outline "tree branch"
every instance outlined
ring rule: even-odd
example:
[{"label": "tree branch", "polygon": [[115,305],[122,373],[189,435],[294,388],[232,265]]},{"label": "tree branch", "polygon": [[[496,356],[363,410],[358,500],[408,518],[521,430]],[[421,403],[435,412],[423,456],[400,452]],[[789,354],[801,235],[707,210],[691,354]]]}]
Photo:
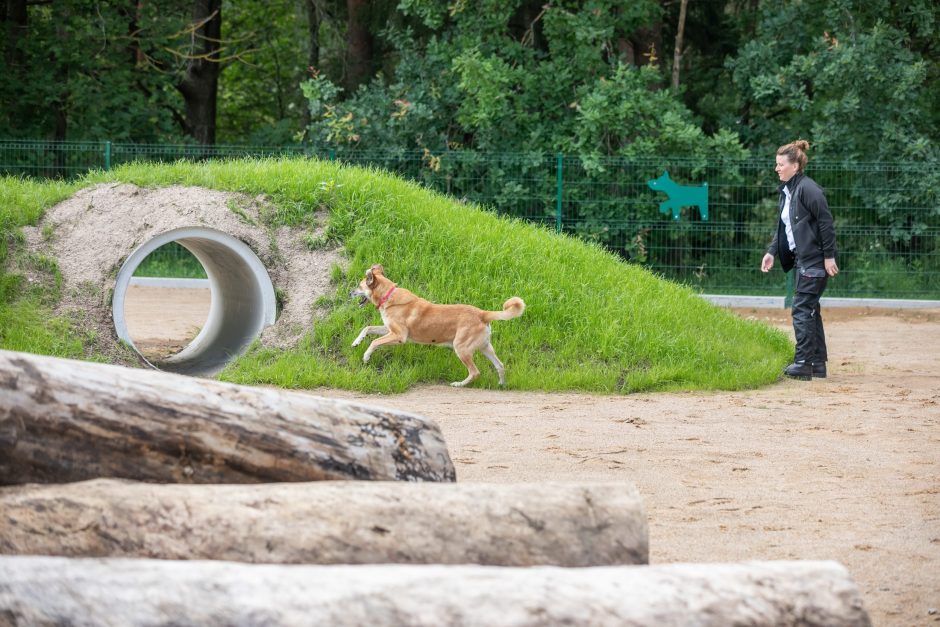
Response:
[{"label": "tree branch", "polygon": [[680,70],[680,65],[682,54],[682,47],[687,10],[687,6],[688,0],[681,0],[680,5],[680,11],[677,30],[672,71],[672,86],[673,90],[678,90],[679,86]]}]

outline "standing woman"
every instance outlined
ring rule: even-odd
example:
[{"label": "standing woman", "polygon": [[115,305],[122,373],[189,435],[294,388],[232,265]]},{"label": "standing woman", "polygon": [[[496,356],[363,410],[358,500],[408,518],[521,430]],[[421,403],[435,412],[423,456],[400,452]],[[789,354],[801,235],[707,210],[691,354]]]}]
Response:
[{"label": "standing woman", "polygon": [[839,271],[836,261],[836,247],[834,222],[821,186],[804,174],[809,146],[806,140],[797,140],[779,148],[776,153],[776,171],[781,182],[778,190],[780,194],[779,215],[776,232],[762,260],[761,269],[766,274],[773,266],[775,257],[779,257],[784,272],[797,267],[795,290],[792,306],[792,320],[796,344],[794,362],[785,368],[784,374],[800,380],[809,380],[813,377],[826,378],[827,349],[819,302],[829,277],[834,277]]}]

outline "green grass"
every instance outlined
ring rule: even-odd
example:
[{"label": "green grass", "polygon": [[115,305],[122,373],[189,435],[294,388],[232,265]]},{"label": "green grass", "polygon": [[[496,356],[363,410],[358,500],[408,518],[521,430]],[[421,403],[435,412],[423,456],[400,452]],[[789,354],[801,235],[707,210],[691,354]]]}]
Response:
[{"label": "green grass", "polygon": [[188,278],[206,279],[207,275],[203,267],[196,257],[186,249],[175,242],[170,242],[155,250],[146,257],[135,270],[134,276],[141,277]]},{"label": "green grass", "polygon": [[[528,307],[522,318],[493,324],[493,344],[507,368],[507,386],[514,389],[575,390],[608,393],[666,390],[733,390],[761,386],[777,380],[793,349],[786,335],[759,322],[746,321],[701,299],[688,289],[663,280],[590,244],[460,203],[380,171],[300,159],[168,164],[135,164],[87,176],[79,185],[118,181],[145,186],[192,185],[270,196],[275,203],[267,222],[302,226],[318,207],[328,207],[329,217],[324,242],[342,242],[348,257],[348,273],[334,268],[335,291],[316,303],[321,316],[297,350],[268,350],[256,345],[222,372],[221,378],[235,382],[297,388],[331,387],[384,392],[402,391],[417,383],[442,383],[462,379],[467,372],[449,349],[411,345],[379,349],[367,365],[360,361],[366,345],[349,346],[363,325],[380,323],[374,307],[359,308],[347,295],[372,263],[383,263],[388,278],[434,302],[463,302],[495,310],[510,296],[522,296]],[[45,184],[32,183],[31,215],[17,218],[15,224],[34,223],[44,207],[67,193],[46,191]],[[486,359],[476,356],[482,373],[476,387],[497,387],[497,377]],[[3,307],[21,301],[4,299]],[[8,347],[4,332],[0,346]],[[1,180],[0,189],[12,181]]]},{"label": "green grass", "polygon": [[[52,309],[58,297],[61,278],[54,260],[25,253],[20,227],[36,224],[46,209],[72,195],[81,185],[56,181],[42,181],[13,177],[0,177],[0,279],[0,348],[11,350],[73,358],[84,357],[83,338],[67,318],[53,316]],[[52,233],[43,232],[44,238]]]}]

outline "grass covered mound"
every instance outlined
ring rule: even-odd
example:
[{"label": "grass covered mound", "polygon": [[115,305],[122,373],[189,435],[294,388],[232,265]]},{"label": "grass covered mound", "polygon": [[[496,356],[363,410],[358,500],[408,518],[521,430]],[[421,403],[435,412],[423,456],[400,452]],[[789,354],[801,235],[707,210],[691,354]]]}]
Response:
[{"label": "grass covered mound", "polygon": [[[348,295],[372,263],[382,263],[388,278],[435,303],[465,303],[497,311],[508,297],[520,296],[528,305],[522,318],[493,324],[493,345],[506,367],[508,388],[619,393],[656,390],[748,389],[775,381],[793,352],[786,335],[761,323],[744,320],[705,301],[690,290],[664,280],[591,244],[458,202],[380,171],[311,160],[242,160],[196,164],[137,164],[91,175],[74,185],[0,179],[0,217],[4,241],[16,241],[17,226],[36,223],[43,210],[83,186],[115,180],[145,186],[187,185],[269,196],[276,208],[272,220],[305,229],[316,208],[327,207],[330,217],[324,234],[309,242],[312,247],[343,244],[348,267],[333,269],[334,291],[311,304],[315,318],[310,334],[292,351],[265,349],[257,345],[233,362],[220,377],[234,382],[298,388],[334,387],[371,391],[401,391],[416,383],[442,383],[464,379],[467,371],[450,349],[413,345],[379,348],[368,365],[360,360],[368,342],[354,348],[349,345],[364,325],[382,323],[374,306],[359,307]],[[49,326],[50,297],[33,294],[16,272],[17,263],[4,250],[0,321],[0,348],[76,356],[74,343],[61,348],[48,340],[29,345],[30,325]],[[481,354],[476,356],[482,374],[475,387],[497,387],[497,374]]]},{"label": "grass covered mound", "polygon": [[36,224],[46,209],[69,197],[79,189],[78,185],[54,181],[45,182],[0,176],[0,348],[12,350],[72,358],[95,357],[86,353],[84,347],[86,338],[65,319],[54,317],[51,312],[60,295],[61,283],[55,260],[26,253],[21,227]]}]

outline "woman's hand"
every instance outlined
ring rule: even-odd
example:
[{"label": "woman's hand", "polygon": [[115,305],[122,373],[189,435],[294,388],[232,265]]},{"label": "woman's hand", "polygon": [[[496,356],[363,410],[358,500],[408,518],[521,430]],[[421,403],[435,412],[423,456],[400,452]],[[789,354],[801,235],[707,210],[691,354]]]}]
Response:
[{"label": "woman's hand", "polygon": [[[761,267],[761,271],[765,273],[769,272],[772,268],[774,263],[774,256],[768,253],[763,256]],[[828,271],[828,265],[827,268]]]},{"label": "woman's hand", "polygon": [[839,271],[835,258],[828,258],[824,260],[825,269],[827,273],[831,278],[837,275]]}]

